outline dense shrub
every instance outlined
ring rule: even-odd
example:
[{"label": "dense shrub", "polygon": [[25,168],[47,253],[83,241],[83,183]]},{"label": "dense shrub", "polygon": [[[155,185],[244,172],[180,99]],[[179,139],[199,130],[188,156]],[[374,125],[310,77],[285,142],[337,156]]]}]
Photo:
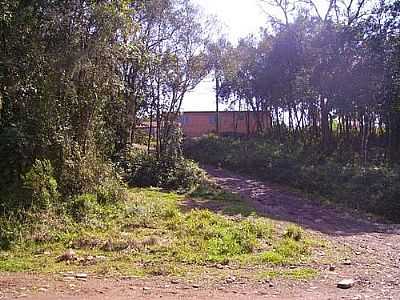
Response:
[{"label": "dense shrub", "polygon": [[76,196],[75,196],[68,205],[70,213],[75,219],[79,221],[83,221],[89,217],[95,214],[99,207],[96,195],[92,194],[84,194]]},{"label": "dense shrub", "polygon": [[32,202],[31,207],[41,209],[48,209],[52,204],[58,200],[59,196],[57,182],[54,176],[53,168],[49,160],[36,160],[30,170],[23,176],[24,186],[29,192]]},{"label": "dense shrub", "polygon": [[393,220],[400,220],[400,170],[397,166],[373,165],[364,166],[355,160],[349,161],[340,160],[334,155],[325,157],[312,148],[307,148],[302,145],[279,144],[266,138],[243,139],[225,138],[212,135],[186,141],[184,148],[185,155],[190,158],[206,164],[218,165],[230,169],[248,174],[259,178],[285,184],[310,193],[316,193],[325,197],[332,201],[354,208],[385,216]]},{"label": "dense shrub", "polygon": [[20,175],[24,173],[32,162],[27,157],[26,152],[29,152],[27,138],[19,129],[14,126],[5,128],[0,129],[0,191],[3,193],[13,189],[20,183],[21,177]]},{"label": "dense shrub", "polygon": [[10,248],[13,242],[15,242],[18,238],[23,230],[22,229],[22,225],[17,219],[14,215],[10,215],[7,217],[3,216],[5,217],[0,216],[0,250],[6,250]]},{"label": "dense shrub", "polygon": [[108,180],[117,178],[117,175],[113,167],[112,163],[97,153],[94,149],[85,153],[81,149],[77,144],[72,143],[67,147],[66,147],[60,169],[60,188],[63,194],[63,195],[70,196],[86,193],[91,193],[95,192],[96,188]]},{"label": "dense shrub", "polygon": [[164,188],[168,190],[175,190],[181,192],[186,192],[202,181],[204,177],[204,172],[199,168],[197,164],[180,156],[174,157],[164,156],[159,159],[153,154],[149,154],[145,151],[140,149],[131,149],[118,157],[116,165],[121,169],[124,178],[130,186],[148,187],[151,186]]}]

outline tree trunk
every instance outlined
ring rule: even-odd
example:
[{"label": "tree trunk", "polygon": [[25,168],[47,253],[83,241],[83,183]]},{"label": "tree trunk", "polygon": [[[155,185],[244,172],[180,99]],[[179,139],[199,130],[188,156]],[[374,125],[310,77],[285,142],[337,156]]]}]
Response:
[{"label": "tree trunk", "polygon": [[220,85],[218,76],[215,77],[216,85],[216,121],[216,134],[218,135],[220,131],[219,120],[219,95]]},{"label": "tree trunk", "polygon": [[329,122],[329,118],[328,101],[326,98],[322,98],[320,102],[321,104],[321,129],[322,143],[322,147],[324,152],[328,152],[329,150],[330,137]]}]

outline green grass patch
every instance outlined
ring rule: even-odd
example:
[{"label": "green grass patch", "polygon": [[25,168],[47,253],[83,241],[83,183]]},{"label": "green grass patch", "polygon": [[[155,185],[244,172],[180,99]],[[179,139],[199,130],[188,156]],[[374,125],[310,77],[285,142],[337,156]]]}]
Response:
[{"label": "green grass patch", "polygon": [[228,192],[222,189],[214,184],[210,182],[205,182],[198,186],[189,196],[195,200],[199,207],[208,208],[212,209],[217,210],[223,214],[228,215],[236,215],[249,216],[255,213],[255,209],[244,200],[240,195]]},{"label": "green grass patch", "polygon": [[297,269],[285,270],[274,270],[264,271],[259,274],[258,277],[261,280],[271,280],[277,278],[283,278],[299,280],[309,280],[314,278],[318,275],[317,271],[311,268],[295,268]]},{"label": "green grass patch", "polygon": [[[224,213],[225,209],[229,211],[233,207],[248,207],[241,198],[212,186],[205,185],[190,195],[181,195],[163,192],[157,189],[131,189],[127,201],[121,203],[100,205],[87,196],[79,200],[78,213],[74,216],[68,205],[62,210],[49,212],[44,215],[33,215],[25,224],[21,225],[22,230],[18,232],[19,238],[10,243],[9,250],[0,252],[0,272],[33,272],[52,273],[66,271],[83,271],[94,274],[144,276],[194,276],[203,274],[215,264],[229,264],[243,268],[254,266],[283,266],[296,262],[306,261],[311,255],[313,246],[308,235],[298,227],[288,226],[285,233],[277,230],[271,220],[253,214],[246,214],[244,209],[240,209],[239,217]],[[208,200],[214,207],[222,204],[222,210],[215,212],[208,209],[183,207],[188,199]],[[76,252],[77,260],[57,262],[57,258],[70,248]]]}]

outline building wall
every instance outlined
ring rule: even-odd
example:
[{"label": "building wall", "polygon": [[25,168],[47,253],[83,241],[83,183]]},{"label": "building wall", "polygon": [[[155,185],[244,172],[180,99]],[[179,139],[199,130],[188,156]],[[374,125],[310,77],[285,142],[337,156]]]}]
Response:
[{"label": "building wall", "polygon": [[[254,134],[257,130],[256,114],[259,114],[263,124],[263,129],[269,128],[269,114],[267,113],[243,112],[232,111],[228,112],[219,112],[219,130],[220,134],[228,133],[247,134]],[[202,136],[203,135],[216,132],[216,112],[185,112],[181,117],[181,125],[185,136],[192,137]]]}]

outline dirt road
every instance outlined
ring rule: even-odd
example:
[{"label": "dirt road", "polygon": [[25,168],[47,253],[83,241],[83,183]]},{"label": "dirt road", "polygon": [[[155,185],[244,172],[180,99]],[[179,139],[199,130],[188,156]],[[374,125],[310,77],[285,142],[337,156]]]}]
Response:
[{"label": "dirt road", "polygon": [[[209,284],[202,282],[181,282],[162,277],[156,277],[152,279],[120,278],[89,278],[85,281],[66,282],[62,276],[46,277],[29,274],[0,274],[0,299],[104,299],[265,299],[400,299],[400,226],[376,223],[366,217],[362,217],[313,202],[282,187],[262,182],[223,170],[207,167],[208,174],[218,184],[224,188],[240,194],[255,207],[259,213],[279,221],[296,223],[320,235],[334,244],[348,247],[350,251],[346,261],[335,266],[334,270],[328,270],[326,266],[320,266],[320,277],[310,281],[302,281],[278,280],[274,282],[255,282],[243,280],[232,283]],[[337,282],[345,278],[351,278],[356,282],[352,288],[344,290],[336,288]]]}]

